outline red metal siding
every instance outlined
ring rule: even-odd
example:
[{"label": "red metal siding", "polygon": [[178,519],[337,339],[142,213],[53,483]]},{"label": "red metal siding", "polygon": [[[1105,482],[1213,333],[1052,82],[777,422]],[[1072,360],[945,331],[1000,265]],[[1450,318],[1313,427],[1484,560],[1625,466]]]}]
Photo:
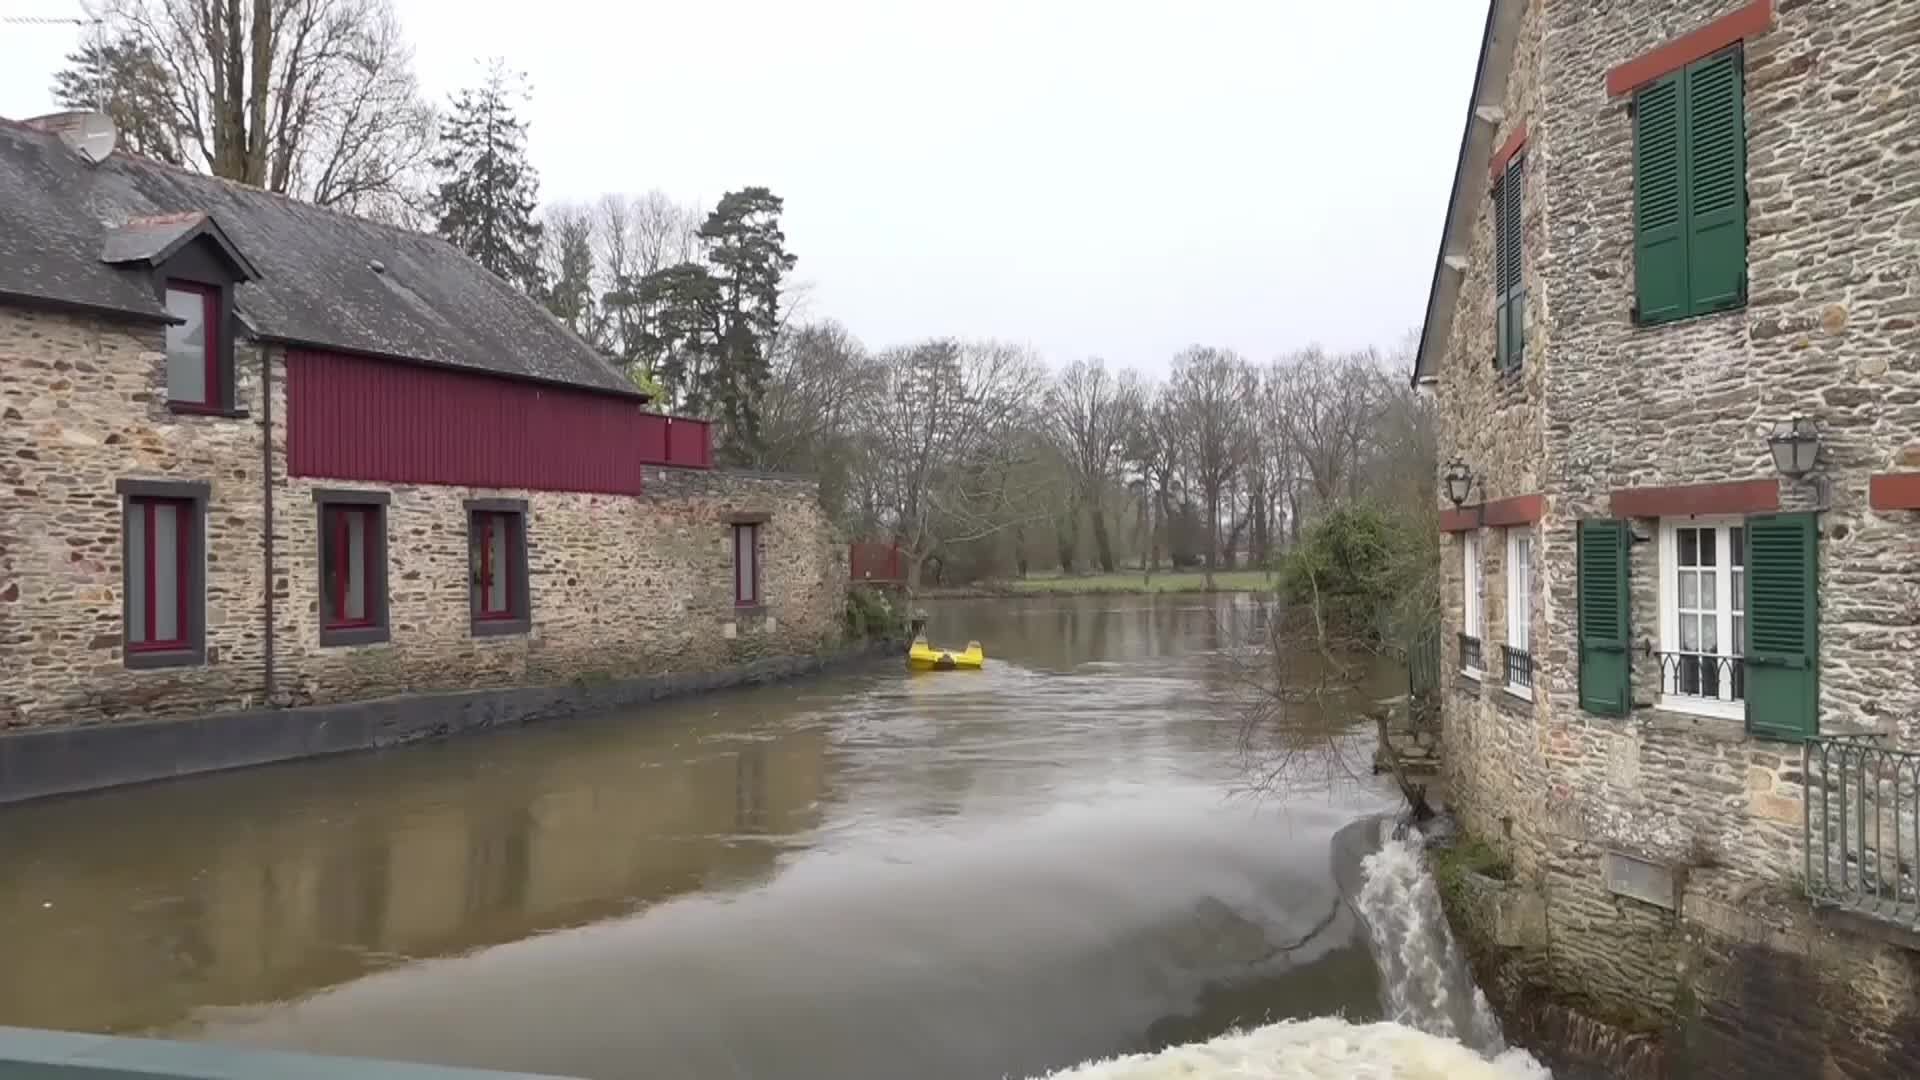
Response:
[{"label": "red metal siding", "polygon": [[287,368],[287,456],[291,475],[389,482],[630,494],[641,492],[645,414],[637,404],[613,397],[474,374],[326,353],[298,351],[289,353]]},{"label": "red metal siding", "polygon": [[712,461],[710,424],[706,421],[654,413],[644,413],[641,422],[640,454],[643,462],[652,465],[698,468],[711,468]]},{"label": "red metal siding", "polygon": [[877,542],[855,542],[850,545],[850,576],[853,581],[894,582],[904,582],[906,577],[904,557],[897,543]]}]

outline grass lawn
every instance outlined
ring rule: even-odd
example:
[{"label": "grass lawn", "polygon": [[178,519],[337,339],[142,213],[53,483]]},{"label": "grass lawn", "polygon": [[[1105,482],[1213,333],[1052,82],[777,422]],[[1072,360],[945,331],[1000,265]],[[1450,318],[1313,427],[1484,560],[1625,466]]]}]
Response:
[{"label": "grass lawn", "polygon": [[[1205,576],[1198,571],[1155,572],[1149,586],[1137,570],[1110,574],[1032,576],[996,584],[1015,594],[1144,593],[1205,592]],[[1219,571],[1214,575],[1215,591],[1262,591],[1271,588],[1265,572],[1258,570]]]}]

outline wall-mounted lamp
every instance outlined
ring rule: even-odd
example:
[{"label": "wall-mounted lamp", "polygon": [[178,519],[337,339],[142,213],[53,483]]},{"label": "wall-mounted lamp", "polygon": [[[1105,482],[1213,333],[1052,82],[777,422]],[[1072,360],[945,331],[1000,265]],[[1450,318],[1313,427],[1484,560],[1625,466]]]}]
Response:
[{"label": "wall-mounted lamp", "polygon": [[1469,496],[1474,478],[1470,469],[1463,459],[1455,455],[1447,464],[1443,478],[1444,492],[1456,508],[1461,506]]},{"label": "wall-mounted lamp", "polygon": [[1821,446],[1818,430],[1812,420],[1796,415],[1791,419],[1776,424],[1768,438],[1768,445],[1777,471],[1790,479],[1798,480],[1813,470],[1818,462]]}]

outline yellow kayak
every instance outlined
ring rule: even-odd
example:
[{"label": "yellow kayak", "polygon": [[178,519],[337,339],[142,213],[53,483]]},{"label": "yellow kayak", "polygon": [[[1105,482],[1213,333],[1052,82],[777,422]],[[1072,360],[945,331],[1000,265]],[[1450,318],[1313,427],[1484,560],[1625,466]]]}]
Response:
[{"label": "yellow kayak", "polygon": [[923,638],[916,638],[911,644],[908,655],[910,666],[916,670],[980,669],[986,659],[979,641],[970,641],[963,652],[933,647]]}]

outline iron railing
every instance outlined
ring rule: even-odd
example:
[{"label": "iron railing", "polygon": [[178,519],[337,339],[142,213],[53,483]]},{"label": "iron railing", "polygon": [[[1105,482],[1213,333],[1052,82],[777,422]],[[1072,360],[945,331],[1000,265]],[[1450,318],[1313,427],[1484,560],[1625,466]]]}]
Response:
[{"label": "iron railing", "polygon": [[1655,652],[1661,676],[1661,691],[1663,695],[1735,703],[1745,700],[1745,680],[1744,661],[1743,657],[1677,652]]},{"label": "iron railing", "polygon": [[1531,690],[1533,686],[1533,659],[1529,652],[1511,645],[1503,645],[1502,650],[1503,667],[1508,685]]},{"label": "iron railing", "polygon": [[1841,908],[1920,932],[1920,753],[1885,746],[1880,735],[1840,735],[1811,737],[1803,744],[1805,868],[1806,889],[1812,902]]},{"label": "iron railing", "polygon": [[1483,657],[1482,644],[1479,638],[1460,632],[1458,639],[1459,665],[1464,671],[1483,671]]}]

